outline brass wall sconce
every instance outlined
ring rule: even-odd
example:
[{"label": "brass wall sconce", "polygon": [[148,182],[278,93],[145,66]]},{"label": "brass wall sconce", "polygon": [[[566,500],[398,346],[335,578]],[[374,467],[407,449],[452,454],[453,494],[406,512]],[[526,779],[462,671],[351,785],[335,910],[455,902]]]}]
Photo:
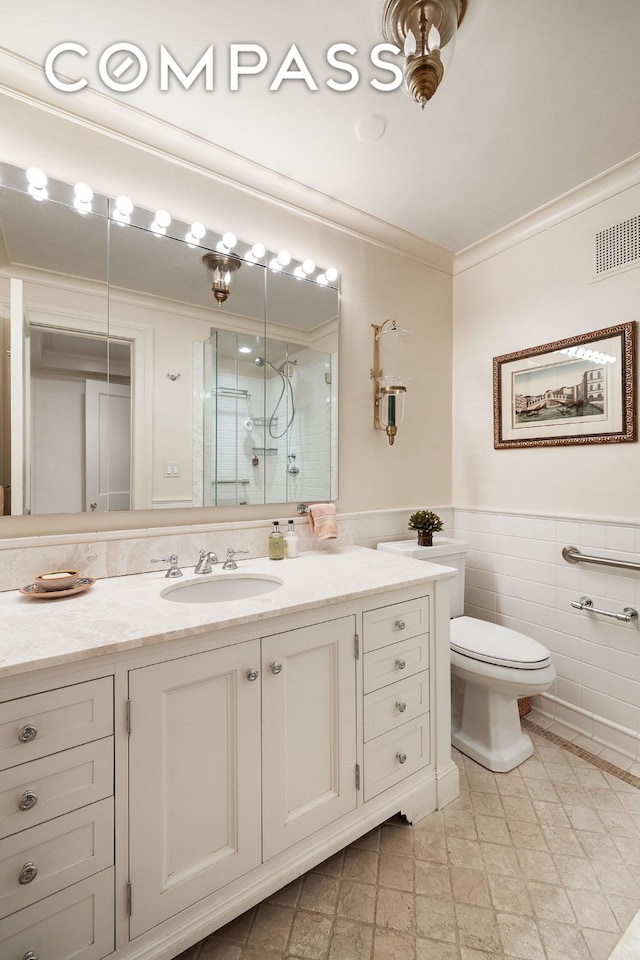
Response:
[{"label": "brass wall sconce", "polygon": [[404,50],[405,60],[404,76],[406,92],[424,109],[426,103],[434,95],[444,75],[444,67],[441,57],[441,51],[453,39],[466,11],[467,0],[386,0],[382,17],[382,32],[385,40]]},{"label": "brass wall sconce", "polygon": [[384,375],[380,365],[380,341],[382,336],[388,335],[396,339],[403,339],[410,335],[409,331],[397,327],[396,321],[388,319],[381,325],[372,324],[374,335],[373,366],[370,372],[370,377],[374,382],[374,427],[387,433],[389,444],[393,446],[398,426],[402,421],[404,416],[404,403],[408,379],[392,375]]},{"label": "brass wall sconce", "polygon": [[219,305],[225,302],[230,292],[231,273],[240,269],[242,262],[240,258],[231,253],[223,253],[212,251],[203,255],[202,261],[205,265],[210,276],[211,288],[215,298]]}]

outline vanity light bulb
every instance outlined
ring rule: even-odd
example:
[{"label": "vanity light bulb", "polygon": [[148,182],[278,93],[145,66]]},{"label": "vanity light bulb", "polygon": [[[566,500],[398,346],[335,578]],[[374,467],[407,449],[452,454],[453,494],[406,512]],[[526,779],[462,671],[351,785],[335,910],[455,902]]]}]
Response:
[{"label": "vanity light bulb", "polygon": [[171,218],[167,211],[163,209],[161,209],[156,212],[155,217],[155,223],[161,228],[165,229],[169,226],[171,222]]},{"label": "vanity light bulb", "polygon": [[92,188],[87,184],[83,182],[80,182],[75,185],[74,190],[75,199],[84,204],[90,204],[94,196]]},{"label": "vanity light bulb", "polygon": [[282,267],[280,263],[277,258],[272,258],[269,263],[269,267],[272,271],[276,272],[281,271]]},{"label": "vanity light bulb", "polygon": [[284,267],[289,265],[291,261],[291,256],[288,251],[282,251],[278,254],[277,259],[279,264]]},{"label": "vanity light bulb", "polygon": [[325,274],[320,274],[316,279],[316,281],[319,285],[323,286],[327,286],[328,282],[327,278]]},{"label": "vanity light bulb", "polygon": [[237,237],[231,232],[227,232],[223,235],[222,240],[223,244],[230,250],[236,245],[237,241]]},{"label": "vanity light bulb", "polygon": [[119,196],[115,202],[117,212],[123,217],[129,217],[133,211],[134,206],[131,200],[125,196]]},{"label": "vanity light bulb", "polygon": [[302,271],[303,269],[305,275],[311,275],[315,270],[315,265],[313,261],[308,259],[303,262],[302,267]]},{"label": "vanity light bulb", "polygon": [[82,214],[91,213],[92,207],[91,201],[93,197],[93,190],[85,183],[80,182],[74,186],[74,207]]},{"label": "vanity light bulb", "polygon": [[338,270],[332,267],[326,270],[325,273],[326,278],[329,283],[333,283],[337,281],[338,277]]},{"label": "vanity light bulb", "polygon": [[191,236],[197,240],[201,240],[205,236],[206,230],[205,226],[199,222],[194,222],[191,226]]},{"label": "vanity light bulb", "polygon": [[226,245],[223,240],[222,240],[217,243],[216,248],[217,252],[224,254],[225,254],[229,253],[229,249]]},{"label": "vanity light bulb", "polygon": [[299,266],[295,268],[294,273],[293,275],[297,278],[304,279],[306,276],[304,272],[303,267]]},{"label": "vanity light bulb", "polygon": [[255,243],[253,246],[251,251],[254,257],[258,259],[262,259],[265,256],[266,250],[263,244],[259,243]]},{"label": "vanity light bulb", "polygon": [[43,190],[46,186],[48,181],[45,173],[40,168],[34,167],[27,168],[26,174],[29,185],[33,187],[37,190]]}]

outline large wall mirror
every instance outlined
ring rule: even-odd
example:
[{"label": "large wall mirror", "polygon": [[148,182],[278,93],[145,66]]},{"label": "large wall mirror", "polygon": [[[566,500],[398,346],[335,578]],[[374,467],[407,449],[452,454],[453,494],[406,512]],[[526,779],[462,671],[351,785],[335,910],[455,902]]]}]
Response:
[{"label": "large wall mirror", "polygon": [[[310,263],[278,262],[277,255],[237,241],[229,252],[222,236],[208,231],[198,238],[187,223],[159,224],[152,213],[86,194],[68,185],[25,176],[25,171],[0,163],[0,405],[0,516],[180,507],[238,506],[333,499],[337,496],[337,380],[339,293],[335,283]],[[211,271],[202,260],[211,251],[225,267],[224,255],[237,258],[213,279],[228,285],[228,292],[214,296]]]}]

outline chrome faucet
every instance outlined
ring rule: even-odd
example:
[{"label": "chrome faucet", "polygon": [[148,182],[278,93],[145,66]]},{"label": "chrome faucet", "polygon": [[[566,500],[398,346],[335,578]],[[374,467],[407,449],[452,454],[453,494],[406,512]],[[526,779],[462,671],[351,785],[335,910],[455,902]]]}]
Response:
[{"label": "chrome faucet", "polygon": [[212,572],[212,564],[218,564],[218,556],[213,552],[208,552],[204,550],[200,550],[199,559],[194,569],[194,574],[208,574]]},{"label": "chrome faucet", "polygon": [[171,554],[168,558],[156,559],[151,559],[151,563],[170,563],[170,567],[167,571],[165,576],[168,578],[175,578],[184,576],[178,565],[178,559],[177,554]]},{"label": "chrome faucet", "polygon": [[226,551],[226,559],[222,567],[223,570],[232,570],[237,569],[237,564],[234,559],[235,555],[243,554],[247,554],[250,552],[247,550],[236,550],[230,547]]}]

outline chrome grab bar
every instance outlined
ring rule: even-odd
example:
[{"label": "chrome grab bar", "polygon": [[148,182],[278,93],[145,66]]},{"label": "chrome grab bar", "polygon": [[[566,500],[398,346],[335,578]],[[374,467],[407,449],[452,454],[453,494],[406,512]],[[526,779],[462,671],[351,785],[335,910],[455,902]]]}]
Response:
[{"label": "chrome grab bar", "polygon": [[582,562],[593,563],[633,570],[640,571],[640,563],[633,561],[625,561],[583,554],[574,546],[565,546],[562,550],[562,555],[565,560],[570,563],[575,563]]},{"label": "chrome grab bar", "polygon": [[638,613],[633,607],[625,607],[622,613],[617,613],[596,608],[593,606],[593,602],[588,596],[582,596],[579,601],[571,601],[571,607],[580,610],[586,610],[590,612],[612,618],[624,622],[632,622],[638,619]]}]

